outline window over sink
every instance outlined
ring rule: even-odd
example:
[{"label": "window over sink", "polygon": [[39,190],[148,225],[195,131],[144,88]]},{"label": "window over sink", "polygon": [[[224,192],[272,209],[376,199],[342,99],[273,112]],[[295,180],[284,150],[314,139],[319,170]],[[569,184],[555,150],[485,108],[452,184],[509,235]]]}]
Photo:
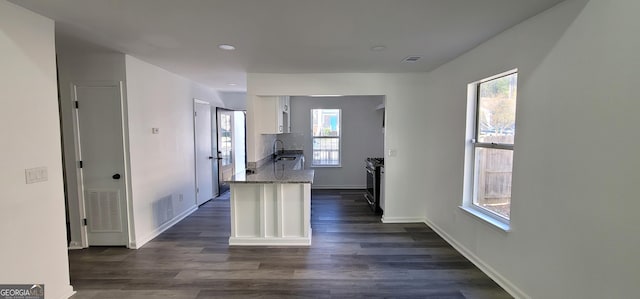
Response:
[{"label": "window over sink", "polygon": [[340,167],[341,163],[341,109],[311,109],[312,153],[312,166],[319,167]]}]

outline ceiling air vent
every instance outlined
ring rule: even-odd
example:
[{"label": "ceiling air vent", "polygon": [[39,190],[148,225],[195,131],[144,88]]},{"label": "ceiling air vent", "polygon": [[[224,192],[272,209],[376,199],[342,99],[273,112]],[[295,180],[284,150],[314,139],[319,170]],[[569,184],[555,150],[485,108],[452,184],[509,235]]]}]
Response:
[{"label": "ceiling air vent", "polygon": [[419,56],[409,56],[405,58],[404,58],[402,62],[410,63],[414,63],[421,59],[423,57]]}]

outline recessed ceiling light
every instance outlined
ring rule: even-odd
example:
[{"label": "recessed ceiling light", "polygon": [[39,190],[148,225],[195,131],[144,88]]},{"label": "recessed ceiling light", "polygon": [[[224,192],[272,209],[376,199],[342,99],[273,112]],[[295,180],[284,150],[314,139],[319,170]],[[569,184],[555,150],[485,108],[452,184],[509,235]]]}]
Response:
[{"label": "recessed ceiling light", "polygon": [[227,83],[228,86],[237,86],[237,83]]},{"label": "recessed ceiling light", "polygon": [[222,44],[218,45],[218,48],[223,50],[227,50],[229,51],[237,49],[235,47],[235,46],[227,44]]},{"label": "recessed ceiling light", "polygon": [[314,95],[308,95],[311,97],[341,97],[344,95],[332,94],[318,94]]},{"label": "recessed ceiling light", "polygon": [[382,45],[376,45],[378,46],[373,46],[369,49],[372,51],[378,52],[386,50],[386,46]]}]

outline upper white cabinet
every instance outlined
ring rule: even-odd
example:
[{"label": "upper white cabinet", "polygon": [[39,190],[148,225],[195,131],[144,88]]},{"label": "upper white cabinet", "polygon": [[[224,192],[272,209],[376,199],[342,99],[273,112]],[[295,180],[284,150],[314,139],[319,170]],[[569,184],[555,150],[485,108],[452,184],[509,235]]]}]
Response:
[{"label": "upper white cabinet", "polygon": [[254,102],[257,128],[261,134],[273,134],[290,133],[290,100],[289,96],[261,96]]},{"label": "upper white cabinet", "polygon": [[290,114],[290,97],[288,96],[282,96],[284,97],[279,97],[279,99],[282,109],[282,115],[283,133],[290,133],[291,131]]}]

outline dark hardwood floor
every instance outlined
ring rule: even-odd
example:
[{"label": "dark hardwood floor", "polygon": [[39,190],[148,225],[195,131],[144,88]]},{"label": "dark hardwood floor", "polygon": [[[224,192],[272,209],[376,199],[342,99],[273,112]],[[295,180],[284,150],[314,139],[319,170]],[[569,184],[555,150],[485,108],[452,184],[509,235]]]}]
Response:
[{"label": "dark hardwood floor", "polygon": [[377,216],[372,214],[365,203],[361,191],[314,191],[312,195],[312,246],[307,248],[265,247],[229,247],[229,200],[221,198],[208,202],[197,211],[138,250],[99,247],[69,252],[71,282],[78,293],[71,298],[185,298],[434,298],[512,298],[507,293],[424,224],[382,224]]}]

